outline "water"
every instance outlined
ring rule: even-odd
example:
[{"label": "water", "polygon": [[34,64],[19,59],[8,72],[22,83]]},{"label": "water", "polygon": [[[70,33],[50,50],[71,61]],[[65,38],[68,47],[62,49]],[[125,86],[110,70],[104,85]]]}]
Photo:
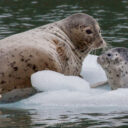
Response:
[{"label": "water", "polygon": [[[31,0],[0,0],[0,39],[4,38],[10,35],[28,30],[39,26],[48,23],[54,22],[74,13],[80,12],[84,12],[89,14],[96,18],[100,24],[104,38],[106,41],[114,47],[120,46],[124,47],[128,47],[127,43],[128,41],[127,33],[128,33],[128,0],[110,0],[112,1],[106,0],[66,0]],[[14,107],[14,109],[10,108],[6,104],[6,107],[0,109],[0,128],[20,128],[18,127],[25,128],[40,128],[44,127],[53,128],[63,128],[67,127],[78,128],[86,128],[84,127],[93,128],[98,128],[105,127],[103,128],[112,127],[123,128],[127,127],[128,123],[128,113],[127,109],[119,107],[115,111],[115,108],[111,107],[109,109],[104,107],[98,108],[100,107],[94,109],[93,106],[88,107],[80,106],[60,106],[56,105],[52,106],[45,106],[41,109],[26,109],[20,108],[18,109]]]},{"label": "water", "polygon": [[[54,112],[52,111],[47,111],[47,109],[45,107],[43,112],[38,112],[35,110],[21,110],[5,109],[1,109],[2,117],[0,115],[0,128],[44,128],[42,127],[51,128],[74,128],[112,128],[110,127],[119,128],[127,128],[127,124],[128,112],[122,113],[112,112],[114,113],[86,113],[84,112],[84,108],[77,108],[78,107],[67,108],[71,111],[66,111],[67,107],[66,108],[56,107],[49,107],[49,110],[54,108]],[[55,114],[56,111],[58,114],[59,115]],[[55,116],[50,116],[53,114]],[[83,110],[83,112],[80,110],[81,109]],[[78,112],[73,112],[76,111]],[[43,116],[38,116],[41,115]]]},{"label": "water", "polygon": [[59,20],[65,17],[74,13],[80,12],[84,12],[89,14],[95,17],[99,22],[101,26],[103,35],[107,42],[113,45],[114,46],[123,46],[128,47],[127,44],[128,38],[127,40],[128,26],[128,21],[127,23],[128,17],[128,1],[126,0],[119,0],[115,2],[115,0],[110,0],[112,1],[106,0],[76,0],[46,0],[25,0],[24,2],[21,0],[1,0],[0,3],[0,37],[1,39],[10,35],[31,29],[44,24],[54,22],[54,21]]}]

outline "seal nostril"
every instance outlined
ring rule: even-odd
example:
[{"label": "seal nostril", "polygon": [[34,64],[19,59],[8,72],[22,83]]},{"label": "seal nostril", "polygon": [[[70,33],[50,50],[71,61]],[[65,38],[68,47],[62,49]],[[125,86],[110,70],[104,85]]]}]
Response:
[{"label": "seal nostril", "polygon": [[100,41],[100,44],[104,43],[102,42],[104,41]]}]

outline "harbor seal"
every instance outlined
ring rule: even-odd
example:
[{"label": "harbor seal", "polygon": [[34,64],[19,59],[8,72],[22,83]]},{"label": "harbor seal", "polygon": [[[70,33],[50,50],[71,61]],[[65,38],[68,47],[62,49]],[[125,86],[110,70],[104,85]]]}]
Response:
[{"label": "harbor seal", "polygon": [[114,90],[118,88],[128,88],[128,48],[118,47],[116,48],[114,48],[109,50],[102,55],[99,56],[97,60],[100,65],[101,65],[105,72],[108,79],[108,82],[112,90]]},{"label": "harbor seal", "polygon": [[80,75],[83,60],[87,55],[90,51],[107,46],[101,35],[100,28],[96,20],[92,17],[86,14],[82,13],[78,13],[70,16],[62,20],[49,24],[40,27],[21,33],[13,35],[4,39],[0,40],[0,94],[6,93],[15,89],[19,89],[31,87],[30,76],[35,72],[42,70],[51,70],[62,73],[66,75],[76,75],[76,76]]}]

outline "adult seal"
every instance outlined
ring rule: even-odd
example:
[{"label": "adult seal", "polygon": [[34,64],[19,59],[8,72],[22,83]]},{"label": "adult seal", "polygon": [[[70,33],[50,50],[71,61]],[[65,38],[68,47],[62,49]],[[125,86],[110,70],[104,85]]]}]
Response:
[{"label": "adult seal", "polygon": [[105,72],[108,79],[108,82],[111,88],[112,89],[114,90],[118,88],[128,88],[128,50],[127,48],[119,47],[118,48],[114,48],[109,50],[102,55],[98,57],[98,63],[101,65]]},{"label": "adult seal", "polygon": [[32,73],[36,72],[40,70],[51,70],[62,73],[66,75],[76,75],[76,76],[80,75],[81,68],[83,59],[86,57],[89,52],[95,49],[101,48],[105,46],[106,44],[102,37],[100,32],[100,28],[96,20],[92,17],[86,14],[82,13],[78,13],[70,16],[62,20],[49,24],[30,30],[25,32],[8,37],[4,39],[0,40],[0,84],[1,94],[6,93],[12,90],[31,87],[30,77]]}]

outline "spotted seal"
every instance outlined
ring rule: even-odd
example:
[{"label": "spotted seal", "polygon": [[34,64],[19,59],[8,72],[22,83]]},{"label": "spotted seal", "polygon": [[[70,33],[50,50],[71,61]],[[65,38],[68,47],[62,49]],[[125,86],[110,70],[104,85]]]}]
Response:
[{"label": "spotted seal", "polygon": [[82,13],[78,13],[70,16],[62,20],[49,24],[40,27],[21,33],[13,35],[4,39],[0,40],[0,86],[1,94],[6,93],[15,89],[19,89],[31,87],[30,76],[35,72],[42,70],[51,70],[62,73],[66,75],[76,75],[76,76],[80,75],[81,68],[83,60],[87,55],[92,50],[104,47],[106,44],[101,35],[100,28],[96,20],[92,17],[86,14]]},{"label": "spotted seal", "polygon": [[114,48],[109,50],[102,55],[99,56],[97,60],[100,65],[101,65],[105,72],[108,79],[108,82],[111,88],[112,89],[114,90],[118,88],[127,88],[128,86],[128,48],[118,47],[116,48]]}]

